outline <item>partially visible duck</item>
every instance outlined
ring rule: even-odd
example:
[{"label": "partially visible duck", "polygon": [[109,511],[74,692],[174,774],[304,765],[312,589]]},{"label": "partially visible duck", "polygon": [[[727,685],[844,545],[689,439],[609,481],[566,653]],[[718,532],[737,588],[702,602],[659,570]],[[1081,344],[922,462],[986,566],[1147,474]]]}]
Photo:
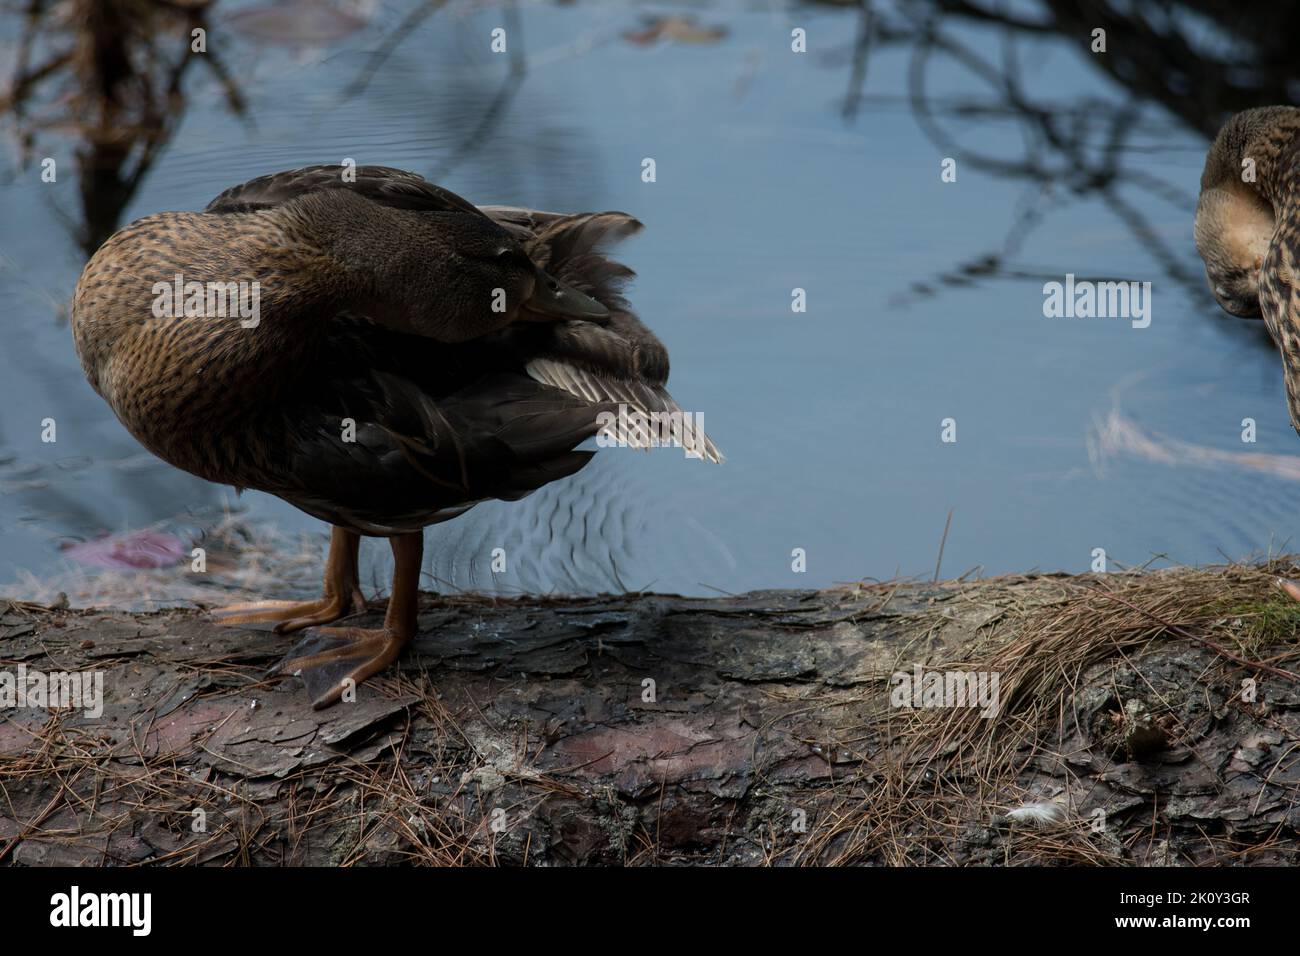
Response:
[{"label": "partially visible duck", "polygon": [[[1203,259],[1210,288],[1220,305],[1232,315],[1262,317],[1281,354],[1288,407],[1293,428],[1300,432],[1300,297],[1297,293],[1297,265],[1300,261],[1300,108],[1275,106],[1246,110],[1235,115],[1222,127],[1209,151],[1202,177],[1195,226],[1196,245]],[[1300,582],[1283,578],[1279,583],[1293,597],[1300,600]]]},{"label": "partially visible duck", "polygon": [[[1217,301],[1229,314],[1255,318],[1262,314],[1261,287],[1266,283],[1276,288],[1282,261],[1300,226],[1295,217],[1296,134],[1300,127],[1300,109],[1289,107],[1266,107],[1239,112],[1223,126],[1210,148],[1203,171],[1195,224],[1195,241],[1206,268],[1207,280]],[[1279,343],[1281,308],[1263,314],[1275,339]]]},{"label": "partially visible duck", "polygon": [[[310,631],[276,670],[302,674],[314,707],[324,707],[393,662],[414,636],[424,527],[455,517],[484,499],[516,499],[582,468],[594,453],[574,448],[608,422],[619,403],[642,415],[682,413],[667,389],[668,355],[661,343],[630,311],[620,292],[631,271],[604,255],[604,245],[640,229],[638,221],[620,212],[566,215],[511,207],[478,207],[415,174],[385,167],[315,166],[261,177],[222,192],[202,213],[166,212],[137,220],[110,237],[86,265],[73,298],[72,328],[85,375],[133,435],[161,459],[208,480],[266,491],[333,525],[322,598],[307,602],[255,602],[214,611],[223,624],[273,622],[280,633],[327,624],[365,608],[357,577],[360,536],[388,537],[396,564],[383,628],[325,627]],[[257,290],[257,317],[177,315],[157,305],[179,276],[184,283],[248,283]],[[721,462],[717,447],[701,433],[673,424],[673,434],[705,460]],[[656,443],[644,430],[620,436],[635,447]]]}]

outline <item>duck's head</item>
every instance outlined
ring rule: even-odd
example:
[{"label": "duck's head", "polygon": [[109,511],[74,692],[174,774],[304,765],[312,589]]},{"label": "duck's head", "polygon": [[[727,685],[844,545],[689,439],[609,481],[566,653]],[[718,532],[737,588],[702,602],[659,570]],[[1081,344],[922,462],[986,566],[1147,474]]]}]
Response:
[{"label": "duck's head", "polygon": [[1269,180],[1273,175],[1272,158],[1275,148],[1270,141],[1281,120],[1293,121],[1296,110],[1284,107],[1268,107],[1244,111],[1233,116],[1220,130],[1208,153],[1202,177],[1195,226],[1195,243],[1204,263],[1209,287],[1222,308],[1231,314],[1244,317],[1260,317],[1259,288],[1260,274],[1276,224]]},{"label": "duck's head", "polygon": [[431,216],[439,220],[441,253],[424,264],[422,283],[431,300],[415,329],[443,341],[454,342],[476,337],[518,321],[543,322],[582,320],[601,323],[609,319],[609,310],[593,298],[546,272],[532,260],[518,239],[485,217],[458,212]]},{"label": "duck's head", "polygon": [[1256,194],[1228,185],[1203,189],[1198,206],[1195,228],[1196,245],[1204,263],[1208,285],[1219,305],[1230,314],[1242,317],[1259,317],[1261,313],[1259,298],[1260,271],[1274,230],[1274,217],[1272,207]]}]

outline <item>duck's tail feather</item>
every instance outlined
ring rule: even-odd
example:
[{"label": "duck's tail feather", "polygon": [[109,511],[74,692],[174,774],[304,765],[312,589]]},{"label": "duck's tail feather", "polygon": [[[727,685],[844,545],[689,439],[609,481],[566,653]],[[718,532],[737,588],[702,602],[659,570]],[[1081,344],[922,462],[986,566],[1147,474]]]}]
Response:
[{"label": "duck's tail feather", "polygon": [[635,273],[625,265],[607,256],[604,250],[606,246],[636,233],[642,228],[642,223],[628,214],[616,211],[567,215],[513,207],[480,207],[482,211],[495,221],[520,237],[529,256],[536,264],[564,282],[595,298],[612,310],[628,308],[621,291]]},{"label": "duck's tail feather", "polygon": [[590,402],[614,409],[615,421],[603,426],[597,434],[605,442],[645,450],[666,445],[684,448],[689,456],[720,464],[726,459],[703,429],[702,414],[685,412],[665,388],[641,381],[612,378],[550,358],[537,358],[527,363],[526,370],[532,378]]}]

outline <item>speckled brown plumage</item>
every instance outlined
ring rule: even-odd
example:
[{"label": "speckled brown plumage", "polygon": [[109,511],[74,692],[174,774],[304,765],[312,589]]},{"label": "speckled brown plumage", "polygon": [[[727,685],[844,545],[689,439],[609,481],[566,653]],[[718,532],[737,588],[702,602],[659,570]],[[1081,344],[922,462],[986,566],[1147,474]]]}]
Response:
[{"label": "speckled brown plumage", "polygon": [[1289,412],[1293,426],[1300,432],[1300,304],[1294,277],[1300,250],[1300,108],[1268,107],[1238,113],[1221,129],[1207,156],[1197,213],[1196,238],[1212,292],[1226,310],[1236,315],[1261,315],[1282,356]]},{"label": "speckled brown plumage", "polygon": [[[1235,315],[1261,315],[1282,357],[1287,404],[1292,427],[1300,433],[1300,299],[1296,286],[1296,270],[1300,257],[1300,109],[1292,107],[1268,107],[1239,112],[1222,128],[1209,152],[1203,174],[1195,228],[1197,248],[1205,262],[1208,282],[1218,302]],[[1300,601],[1300,580],[1279,578],[1279,586],[1292,598]]]},{"label": "speckled brown plumage", "polygon": [[[271,468],[267,409],[283,401],[296,382],[297,372],[319,347],[311,309],[327,308],[336,284],[323,254],[295,234],[291,226],[269,216],[244,216],[233,233],[203,214],[169,213],[139,219],[111,237],[86,266],[74,296],[71,323],[86,376],[140,442],[170,463],[205,478],[242,487],[257,487],[256,475]],[[177,273],[201,283],[242,278],[260,283],[262,313],[274,316],[254,330],[243,329],[237,321],[153,316],[154,282],[170,283]]]},{"label": "speckled brown plumage", "polygon": [[[135,437],[164,460],[204,478],[276,495],[334,525],[321,599],[308,602],[251,602],[213,611],[227,625],[274,622],[277,632],[310,629],[277,670],[301,675],[315,707],[330,706],[393,662],[414,636],[424,527],[457,515],[483,499],[516,499],[582,468],[593,453],[574,449],[601,426],[597,416],[623,402],[643,414],[681,411],[666,390],[668,352],[628,308],[619,291],[631,272],[602,253],[603,245],[640,228],[624,213],[564,215],[510,207],[481,209],[411,173],[380,167],[319,166],[265,176],[222,192],[203,213],[164,213],[135,221],[110,238],[85,267],[73,299],[72,328],[85,375]],[[383,628],[321,627],[362,608],[356,555],[361,535],[389,536],[394,558],[393,588]],[[178,274],[184,283],[255,283],[259,294],[257,323],[228,315],[176,315],[154,306]],[[715,446],[703,437],[701,458],[722,460]]]},{"label": "speckled brown plumage", "polygon": [[[515,498],[581,467],[591,454],[571,450],[595,431],[595,412],[621,400],[652,411],[677,408],[663,386],[669,370],[666,349],[627,309],[618,289],[631,272],[602,253],[601,246],[640,227],[622,213],[563,215],[504,207],[480,209],[410,173],[378,167],[360,167],[355,182],[345,181],[340,167],[312,167],[257,179],[222,193],[203,213],[165,213],[139,219],[113,236],[87,264],[75,293],[71,323],[86,376],[142,444],[172,464],[210,480],[271,492],[332,523],[363,534],[396,534],[442,520],[487,497]],[[468,258],[465,249],[513,240],[533,262],[613,311],[607,322],[524,323],[489,310],[492,289],[519,283],[508,271]],[[154,282],[170,282],[176,273],[198,282],[256,281],[260,286],[260,325],[248,330],[233,319],[155,317],[151,312]],[[538,360],[561,365],[575,381],[544,371],[528,370]],[[344,419],[356,422],[356,441],[343,442]]]}]

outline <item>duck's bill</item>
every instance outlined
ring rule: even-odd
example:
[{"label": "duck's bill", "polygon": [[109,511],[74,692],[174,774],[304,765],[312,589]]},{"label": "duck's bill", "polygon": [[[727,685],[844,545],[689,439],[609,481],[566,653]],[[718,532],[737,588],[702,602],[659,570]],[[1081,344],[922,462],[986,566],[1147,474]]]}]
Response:
[{"label": "duck's bill", "polygon": [[610,313],[608,309],[593,298],[562,282],[538,268],[533,294],[523,305],[521,317],[529,321],[554,321],[566,319],[586,320],[600,323],[608,319]]},{"label": "duck's bill", "polygon": [[1262,312],[1259,300],[1233,297],[1225,295],[1216,295],[1217,300],[1223,310],[1234,316],[1242,318],[1262,318]]}]

